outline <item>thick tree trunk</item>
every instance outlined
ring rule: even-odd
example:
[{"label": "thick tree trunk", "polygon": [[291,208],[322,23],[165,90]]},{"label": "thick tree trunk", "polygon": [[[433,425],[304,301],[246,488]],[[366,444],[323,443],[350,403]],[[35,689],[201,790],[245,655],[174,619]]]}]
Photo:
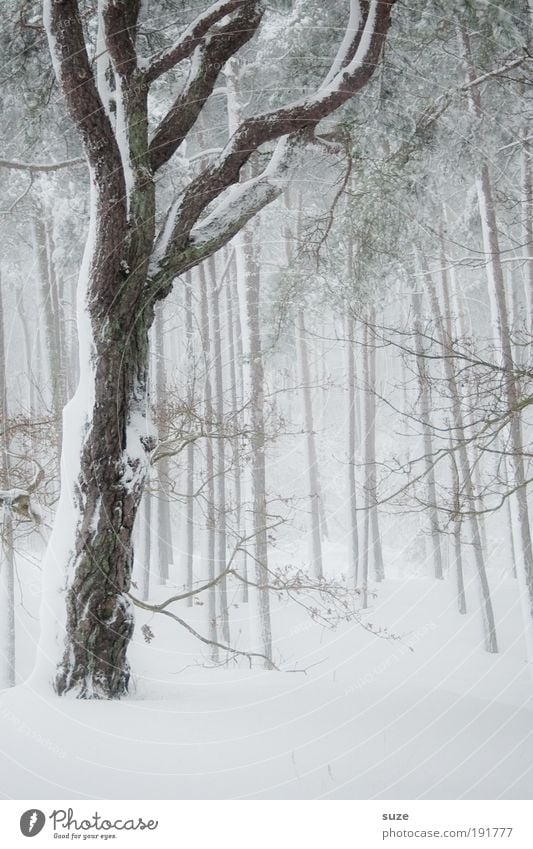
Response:
[{"label": "thick tree trunk", "polygon": [[[80,698],[116,698],[126,693],[130,675],[127,651],[134,627],[129,594],[133,562],[132,531],[143,488],[150,453],[155,444],[153,429],[146,413],[149,407],[147,385],[149,357],[148,332],[154,318],[154,300],[145,290],[153,234],[153,184],[142,175],[143,184],[129,195],[130,216],[140,215],[132,239],[128,220],[124,179],[122,172],[113,169],[92,188],[91,220],[78,289],[78,323],[81,379],[74,397],[64,410],[61,494],[53,530],[44,561],[43,630],[35,677],[49,679],[50,670],[45,658],[54,655],[53,643],[58,627],[65,635],[65,649],[54,680],[57,694],[71,693]],[[67,574],[65,603],[57,592]]]},{"label": "thick tree trunk", "polygon": [[[148,332],[153,320],[154,300],[168,296],[173,280],[221,247],[256,213],[279,193],[269,180],[240,197],[239,209],[213,238],[207,221],[197,224],[210,203],[219,201],[226,189],[236,186],[251,156],[261,145],[311,128],[363,88],[374,73],[390,23],[394,0],[384,0],[364,10],[364,39],[359,30],[349,33],[352,51],[360,50],[362,60],[346,71],[342,82],[312,99],[243,123],[234,135],[231,146],[214,165],[206,166],[173,203],[164,227],[155,243],[155,172],[169,161],[189,134],[228,60],[253,36],[262,21],[263,3],[243,3],[223,25],[217,15],[203,34],[189,82],[149,139],[148,93],[155,80],[189,57],[190,38],[142,68],[135,48],[141,0],[116,0],[99,4],[100,21],[110,62],[104,59],[94,73],[78,2],[43,1],[43,20],[56,75],[72,120],[77,125],[90,168],[92,197],[90,233],[80,278],[79,311],[80,384],[64,413],[61,498],[44,564],[43,618],[46,622],[35,679],[48,678],[56,616],[66,635],[63,658],[54,680],[57,692],[95,698],[117,698],[128,689],[129,669],[126,654],[133,628],[129,594],[133,556],[131,538],[154,436],[147,419]],[[265,654],[271,654],[269,599],[267,586],[264,405],[258,305],[259,275],[251,273],[248,299],[253,396],[254,510],[257,534],[256,555]],[[66,572],[66,618],[57,605]],[[110,68],[115,86],[106,85],[106,68]],[[110,113],[112,87],[115,111]],[[337,67],[330,72],[338,84]]]},{"label": "thick tree trunk", "polygon": [[[73,550],[69,558],[67,598],[67,647],[55,681],[58,694],[72,691],[82,698],[120,696],[128,690],[129,672],[126,652],[134,628],[129,595],[133,558],[131,539],[135,517],[143,489],[147,463],[147,453],[154,447],[154,438],[146,416],[146,386],[148,359],[148,339],[146,323],[140,315],[131,329],[131,337],[126,342],[129,351],[113,335],[113,328],[94,342],[98,352],[94,374],[91,370],[91,360],[82,363],[78,401],[88,401],[91,393],[94,398],[90,428],[83,438],[79,471],[63,498],[59,516],[74,509],[78,515]],[[77,403],[65,415],[65,433],[80,433],[80,423],[68,414],[77,412]],[[75,462],[71,452],[80,450],[77,445],[67,445],[63,463]],[[114,403],[110,403],[109,387],[114,387]],[[54,542],[49,550],[53,557]]]}]

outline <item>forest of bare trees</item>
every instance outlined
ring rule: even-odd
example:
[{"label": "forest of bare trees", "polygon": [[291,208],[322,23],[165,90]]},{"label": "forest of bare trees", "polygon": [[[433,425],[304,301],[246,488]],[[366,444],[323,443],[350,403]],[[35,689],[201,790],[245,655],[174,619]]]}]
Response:
[{"label": "forest of bare trees", "polygon": [[[0,166],[3,229],[0,304],[0,381],[2,413],[2,593],[1,680],[9,688],[30,674],[37,654],[37,679],[83,698],[120,696],[129,689],[127,652],[137,615],[146,616],[134,639],[157,645],[159,622],[165,618],[196,639],[205,664],[282,669],[288,662],[279,647],[279,610],[293,604],[326,629],[352,622],[374,631],[369,612],[386,583],[423,577],[438,584],[444,610],[452,596],[457,614],[478,621],[479,645],[492,655],[503,649],[495,600],[505,584],[520,601],[528,666],[533,664],[533,555],[531,530],[533,291],[533,183],[531,119],[531,23],[527,3],[487,4],[426,2],[312,3],[157,3],[158,21],[142,3],[113,1],[40,4],[10,0],[3,42],[3,129]],[[376,629],[376,638],[400,639],[393,629]]]}]

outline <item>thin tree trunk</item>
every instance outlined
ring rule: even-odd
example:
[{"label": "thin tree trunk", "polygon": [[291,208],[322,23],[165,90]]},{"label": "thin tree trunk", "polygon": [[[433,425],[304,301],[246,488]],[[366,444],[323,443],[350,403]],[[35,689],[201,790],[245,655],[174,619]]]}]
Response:
[{"label": "thin tree trunk", "polygon": [[26,372],[28,379],[28,411],[30,419],[33,419],[37,409],[36,398],[36,377],[33,370],[32,341],[30,337],[30,330],[24,304],[24,296],[22,288],[17,298],[17,310],[21,324],[24,342],[24,348],[26,364]]},{"label": "thin tree trunk", "polygon": [[62,373],[59,342],[56,332],[56,320],[54,314],[54,297],[55,289],[52,285],[49,275],[49,262],[45,224],[41,218],[36,216],[33,220],[34,238],[34,254],[40,290],[40,296],[44,317],[45,348],[46,352],[48,369],[48,379],[50,383],[52,409],[57,421],[58,432],[61,432],[61,412],[63,405],[63,398],[61,377]]},{"label": "thin tree trunk", "polygon": [[348,489],[348,503],[350,543],[350,570],[353,577],[354,586],[358,587],[360,562],[359,545],[359,538],[357,514],[357,497],[355,468],[356,464],[356,451],[357,439],[356,416],[355,355],[354,347],[355,325],[353,318],[346,318],[346,340],[348,411],[348,425],[347,434],[348,438],[347,455]]},{"label": "thin tree trunk", "polygon": [[[454,338],[454,333],[464,340],[473,339],[474,331],[472,324],[472,318],[459,284],[454,266],[451,264],[448,272],[443,242],[441,241],[442,248],[441,263],[443,270],[441,275],[442,281],[442,291],[446,312],[444,317],[446,331],[448,340]],[[485,517],[483,513],[483,496],[481,482],[480,456],[476,456],[475,448],[468,445],[466,449],[469,462],[469,466],[475,498],[476,519],[478,524],[483,553],[483,559],[487,564],[489,551],[488,546]],[[463,428],[467,429],[468,423],[462,413]],[[469,418],[471,422],[474,416],[475,412],[470,412]],[[458,392],[459,384],[456,380]],[[444,376],[446,380],[446,369]]]},{"label": "thin tree trunk", "polygon": [[377,415],[376,392],[376,348],[368,328],[375,326],[375,311],[373,307],[369,309],[368,316],[365,326],[365,339],[364,343],[366,351],[365,364],[366,368],[365,377],[365,444],[366,486],[369,501],[371,546],[375,580],[380,583],[385,577],[379,521],[377,486],[376,447],[376,425]]},{"label": "thin tree trunk", "polygon": [[251,419],[252,510],[253,518],[255,577],[258,587],[258,599],[262,652],[266,657],[265,666],[270,669],[272,658],[272,634],[270,608],[267,529],[268,525],[266,487],[266,449],[264,399],[264,369],[260,325],[260,271],[254,241],[254,228],[248,227],[244,233],[245,287],[245,297],[248,343],[246,351],[249,358],[249,384]]},{"label": "thin tree trunk", "polygon": [[[195,506],[194,491],[195,469],[195,447],[192,439],[187,443],[186,456],[186,556],[185,560],[186,574],[186,583],[188,592],[192,592],[194,577],[194,544],[195,540],[194,527],[194,516]],[[194,373],[195,369],[193,335],[192,281],[190,271],[186,276],[185,289],[186,349],[187,364],[188,402],[192,413],[194,402]],[[187,599],[188,606],[193,606],[193,597],[191,596]]]},{"label": "thin tree trunk", "polygon": [[70,396],[68,389],[68,377],[65,362],[66,357],[65,334],[65,323],[63,309],[63,301],[60,281],[58,277],[54,257],[55,247],[53,231],[53,223],[49,211],[43,208],[48,278],[54,337],[52,343],[55,350],[54,356],[57,360],[58,373],[56,377],[58,388],[60,409],[62,410],[64,405]]},{"label": "thin tree trunk", "polygon": [[[481,177],[478,183],[478,191],[485,249],[490,258],[487,266],[489,277],[488,283],[494,292],[497,309],[499,338],[504,375],[504,389],[507,405],[510,412],[510,430],[514,481],[518,488],[514,496],[517,506],[517,515],[521,544],[522,569],[520,571],[519,579],[529,599],[529,614],[533,619],[533,550],[528,503],[521,416],[519,405],[520,400],[515,376],[509,320],[495,209],[488,165],[483,165],[481,172]],[[529,628],[533,630],[533,623],[529,622]],[[533,664],[533,656],[528,661]]]},{"label": "thin tree trunk", "polygon": [[142,500],[144,506],[143,517],[143,560],[142,564],[143,568],[142,577],[142,597],[144,601],[148,600],[150,596],[151,580],[152,548],[152,535],[151,531],[152,519],[152,494],[149,488],[150,482],[148,474]]},{"label": "thin tree trunk", "polygon": [[453,522],[453,539],[455,568],[457,592],[457,602],[459,614],[467,614],[467,607],[464,580],[464,571],[462,545],[462,523],[460,513],[460,477],[453,451],[453,442],[450,438],[450,444],[453,490],[453,498],[455,515]]},{"label": "thin tree trunk", "polygon": [[[497,318],[496,336],[500,344],[502,364],[504,368],[503,387],[508,408],[510,412],[510,430],[513,470],[515,483],[518,487],[514,496],[521,547],[522,568],[518,570],[518,577],[528,649],[528,662],[533,676],[533,576],[533,551],[527,497],[521,417],[518,405],[519,400],[515,377],[508,311],[495,208],[489,166],[485,161],[480,168],[477,189],[484,249],[488,259],[487,267],[489,299],[491,300],[493,317]],[[472,58],[468,32],[464,26],[459,26],[459,33],[469,82],[474,81],[476,72]],[[478,120],[482,119],[482,108],[481,93],[474,85],[468,89],[470,109]],[[525,608],[529,606],[529,617]]]},{"label": "thin tree trunk", "polygon": [[311,544],[311,562],[314,575],[320,579],[324,575],[323,564],[320,513],[320,488],[312,404],[311,379],[307,346],[305,322],[303,310],[299,310],[297,320],[297,327],[304,413],[304,424],[306,435],[307,457],[307,466],[310,506]]},{"label": "thin tree trunk", "polygon": [[[216,574],[216,530],[215,481],[214,453],[212,432],[213,426],[213,412],[212,390],[210,373],[211,361],[210,354],[211,350],[208,291],[205,264],[201,264],[199,268],[199,274],[201,286],[201,313],[202,345],[205,371],[204,394],[205,427],[206,435],[206,459],[207,499],[206,520],[208,581],[214,581]],[[218,641],[217,598],[216,584],[208,588],[208,605],[209,639],[213,642]],[[211,657],[214,662],[218,661],[218,649],[214,644],[211,648]]]},{"label": "thin tree trunk", "polygon": [[[466,437],[458,387],[452,359],[449,354],[453,349],[453,338],[446,329],[431,273],[427,271],[426,280],[432,304],[432,308],[443,350],[446,373],[452,405],[452,416],[455,437],[458,445],[459,469],[465,494],[476,570],[479,585],[485,649],[490,653],[498,653],[498,646],[495,622],[478,521],[476,513],[476,502],[472,478],[472,472],[466,445]],[[450,316],[450,306],[447,275],[443,279],[444,313]]]},{"label": "thin tree trunk", "polygon": [[[3,628],[1,652],[3,659],[1,674],[1,687],[13,687],[16,683],[16,633],[15,610],[15,576],[13,514],[10,498],[4,498],[2,510],[1,541],[2,555],[0,566],[1,585],[5,618]],[[2,476],[5,489],[9,490],[11,485],[10,472],[9,438],[7,431],[8,422],[7,371],[5,336],[5,328],[2,283],[0,278],[0,409],[1,417],[0,424],[5,431],[2,437],[1,451],[2,455]]]},{"label": "thin tree trunk", "polygon": [[412,293],[412,299],[414,318],[415,345],[418,376],[420,412],[423,435],[424,457],[426,473],[427,495],[428,501],[427,510],[429,519],[433,558],[433,571],[435,578],[439,580],[443,580],[443,564],[439,525],[436,485],[434,466],[433,445],[431,419],[431,406],[428,367],[425,359],[422,338],[423,329],[422,324],[422,294],[415,286]]},{"label": "thin tree trunk", "polygon": [[[210,296],[212,327],[212,334],[214,351],[215,391],[215,408],[217,438],[215,442],[216,536],[216,561],[215,574],[221,575],[226,571],[227,559],[226,468],[225,445],[224,388],[222,350],[222,333],[220,311],[220,300],[215,261],[212,256],[208,262],[208,274],[210,281]],[[218,592],[222,638],[226,644],[230,644],[230,630],[226,576],[218,582]]]},{"label": "thin tree trunk", "polygon": [[[226,331],[228,338],[231,393],[231,401],[233,424],[236,434],[231,440],[233,475],[234,499],[234,509],[237,535],[237,539],[244,539],[246,535],[242,506],[242,469],[239,431],[242,426],[242,416],[241,411],[243,406],[242,389],[242,340],[238,302],[235,306],[236,288],[233,279],[233,274],[230,273],[225,287],[226,293]],[[243,576],[245,580],[242,591],[242,601],[247,604],[248,596],[246,550],[240,551],[236,559],[236,568]]]},{"label": "thin tree trunk", "polygon": [[[529,140],[530,130],[526,126],[523,131],[523,141],[521,154],[522,160],[522,193],[524,208],[522,216],[524,236],[524,252],[528,259],[526,263],[526,285],[527,327],[531,330],[533,326],[533,160],[533,149]],[[530,347],[530,355],[533,354],[533,338]]]},{"label": "thin tree trunk", "polygon": [[367,321],[363,328],[363,336],[362,340],[363,348],[364,386],[364,448],[365,470],[364,501],[365,510],[363,528],[363,557],[362,561],[363,569],[361,586],[362,596],[362,606],[364,610],[368,607],[368,587],[370,571],[370,557],[371,515],[373,507],[371,467],[370,466],[370,452],[368,438],[372,415],[372,401],[370,397],[369,377],[370,369],[369,334]]},{"label": "thin tree trunk", "polygon": [[[169,474],[169,458],[165,456],[157,462],[156,468],[158,484],[157,489],[157,536],[158,570],[160,583],[164,585],[169,578],[169,568],[173,561],[172,531],[171,524],[169,492],[170,479]],[[157,402],[160,409],[164,406],[166,395],[166,375],[162,305],[158,305],[154,325],[156,357],[155,370],[155,385]],[[167,434],[163,432],[159,432],[159,439],[165,439]]]}]

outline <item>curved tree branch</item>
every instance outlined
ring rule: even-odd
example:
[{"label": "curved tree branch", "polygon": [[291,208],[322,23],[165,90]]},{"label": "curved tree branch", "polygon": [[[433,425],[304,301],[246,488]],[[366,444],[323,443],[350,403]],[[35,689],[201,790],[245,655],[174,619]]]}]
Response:
[{"label": "curved tree branch", "polygon": [[146,84],[150,85],[163,74],[173,68],[182,61],[191,56],[202,40],[208,33],[211,28],[223,18],[242,7],[249,4],[249,0],[219,0],[203,13],[189,26],[172,47],[160,54],[147,64],[145,75]]},{"label": "curved tree branch", "polygon": [[204,170],[188,187],[179,201],[175,204],[158,249],[158,272],[168,267],[167,279],[174,276],[181,263],[188,261],[187,250],[190,246],[191,231],[205,210],[229,188],[239,182],[241,171],[252,155],[261,145],[297,133],[313,130],[321,120],[339,108],[365,86],[376,68],[390,23],[392,10],[396,0],[370,0],[353,41],[353,50],[343,49],[346,56],[354,54],[350,61],[328,83],[321,86],[316,93],[293,104],[245,120],[228,143],[218,161]]},{"label": "curved tree branch", "polygon": [[190,79],[184,90],[176,99],[157,129],[150,145],[150,158],[153,171],[157,170],[170,159],[177,150],[195,123],[204,105],[214,89],[222,69],[233,55],[252,38],[259,26],[263,13],[262,4],[253,0],[238,4],[242,10],[229,22],[213,31],[197,45]]}]

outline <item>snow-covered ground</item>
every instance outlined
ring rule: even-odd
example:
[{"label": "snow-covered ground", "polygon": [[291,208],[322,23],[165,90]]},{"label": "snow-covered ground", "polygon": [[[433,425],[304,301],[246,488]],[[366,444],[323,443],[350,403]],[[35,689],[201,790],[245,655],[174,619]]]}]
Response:
[{"label": "snow-covered ground", "polygon": [[[25,684],[0,694],[1,797],[6,798],[201,798],[298,799],[321,798],[530,798],[533,794],[533,691],[525,664],[516,583],[507,578],[493,588],[502,653],[488,656],[482,649],[477,612],[461,617],[455,611],[451,585],[420,578],[385,582],[367,620],[403,636],[402,642],[379,639],[353,623],[330,633],[322,631],[293,606],[281,605],[274,610],[274,632],[284,636],[275,647],[287,670],[306,667],[307,671],[266,672],[241,666],[213,669],[204,668],[199,644],[172,621],[148,617],[139,621],[132,657],[136,680],[135,692],[122,702],[79,702],[32,692]],[[150,644],[143,643],[140,626],[147,621],[157,636]],[[246,605],[233,610],[246,631]],[[181,610],[192,621],[203,614],[201,609]]]}]

